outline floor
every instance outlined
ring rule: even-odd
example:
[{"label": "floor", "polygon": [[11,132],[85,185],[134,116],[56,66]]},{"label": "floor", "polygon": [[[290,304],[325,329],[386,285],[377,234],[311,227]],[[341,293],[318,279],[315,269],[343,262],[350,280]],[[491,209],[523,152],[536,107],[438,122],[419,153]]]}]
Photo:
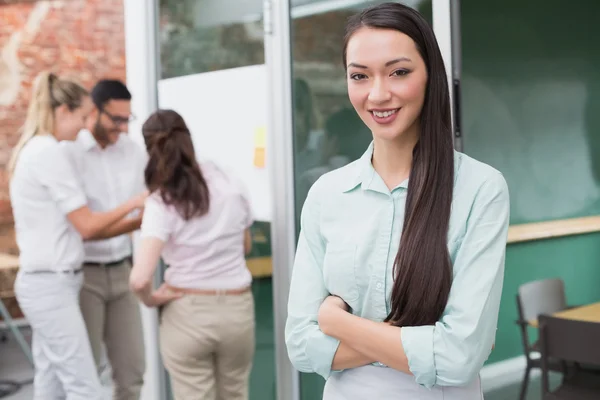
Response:
[{"label": "floor", "polygon": [[[31,380],[33,376],[33,370],[27,360],[14,340],[10,338],[6,341],[0,342],[0,382],[8,381],[22,382],[26,382]],[[33,393],[31,384],[25,384],[17,393],[1,398],[9,400],[28,400],[33,398]],[[9,388],[0,383],[0,398],[3,392]]]},{"label": "floor", "polygon": [[[29,363],[16,342],[9,332],[6,336],[7,340],[0,340],[0,398],[4,400],[31,400],[33,396],[32,380],[33,376],[33,368]],[[106,394],[104,398],[107,400],[111,400],[111,396],[112,390],[109,377],[110,371],[106,371],[102,376],[102,380],[105,386]],[[15,383],[21,383],[20,388],[15,388],[13,384],[9,386],[2,384],[7,381]],[[29,341],[29,329],[21,329]],[[7,395],[3,392],[7,390],[12,391],[16,389],[15,393]]]},{"label": "floor", "polygon": [[[490,393],[484,393],[485,400],[517,400],[519,396],[520,390],[520,382],[519,384],[515,384]],[[533,379],[529,385],[528,391],[527,400],[541,400],[541,383],[539,379]],[[552,380],[555,385],[560,380],[560,376],[554,376]]]},{"label": "floor", "polygon": [[[272,289],[270,280],[256,280],[253,285],[253,291],[256,309],[256,347],[254,365],[250,379],[250,400],[275,400],[275,380],[273,326],[273,318]],[[30,382],[34,374],[32,368],[16,343],[9,333],[7,342],[0,342],[0,381],[9,380],[20,382]],[[485,400],[518,400],[519,385],[513,385],[505,388],[485,394]],[[22,386],[18,392],[9,396],[0,398],[10,400],[30,400],[33,396],[31,383]],[[539,380],[532,380],[527,400],[539,400],[541,391]],[[110,370],[102,375],[102,380],[106,385],[106,400],[111,399],[110,376]],[[303,389],[309,389],[314,386],[315,392],[319,391],[317,387],[322,387],[322,380],[318,378],[318,381],[308,385],[303,385]],[[311,390],[305,390],[303,399],[314,397],[310,395]],[[315,378],[311,375],[302,377],[305,378]],[[3,388],[0,384],[0,394]],[[553,380],[558,381],[559,377]]]},{"label": "floor", "polygon": [[[9,338],[8,341],[0,343],[0,381],[10,380],[20,382],[25,382],[30,381],[33,376],[33,371],[13,339]],[[497,391],[485,394],[485,400],[517,400],[519,391],[519,385],[513,385]],[[25,384],[17,393],[4,397],[0,396],[4,400],[29,400],[33,398],[33,393],[31,384]],[[538,379],[531,382],[529,393],[527,400],[540,400],[540,383]],[[106,386],[107,394],[106,400],[110,399],[110,387]],[[4,387],[0,385],[0,394]],[[107,381],[106,376],[104,381]]]}]

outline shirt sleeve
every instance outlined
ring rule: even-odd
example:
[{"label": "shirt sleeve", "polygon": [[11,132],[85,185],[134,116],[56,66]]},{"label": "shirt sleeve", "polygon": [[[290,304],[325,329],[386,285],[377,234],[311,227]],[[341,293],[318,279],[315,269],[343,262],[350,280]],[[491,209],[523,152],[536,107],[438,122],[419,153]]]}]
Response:
[{"label": "shirt sleeve", "polygon": [[36,174],[41,184],[46,187],[52,199],[58,206],[62,213],[66,215],[86,205],[87,201],[81,179],[77,175],[74,165],[67,148],[53,143],[39,156]]},{"label": "shirt sleeve", "polygon": [[405,327],[401,329],[402,342],[408,361],[409,367],[418,384],[430,388],[435,385],[446,386],[465,386],[474,380],[489,356],[495,339],[504,274],[506,241],[509,222],[509,195],[506,183],[502,175],[498,173],[483,183],[476,197],[467,224],[466,232],[454,263],[454,276],[448,302],[443,317],[433,326]]},{"label": "shirt sleeve", "polygon": [[327,379],[331,373],[331,366],[340,341],[334,338],[326,335],[320,330],[318,323],[318,312],[323,300],[330,294],[325,286],[322,269],[325,251],[325,244],[319,228],[320,210],[320,201],[319,186],[317,183],[309,192],[302,211],[301,220],[301,229],[292,274],[288,305],[288,314],[285,330],[285,338],[289,357],[295,368],[302,372],[314,372]]},{"label": "shirt sleeve", "polygon": [[245,227],[248,228],[254,223],[254,216],[251,203],[250,198],[249,192],[246,185],[240,180],[238,180],[238,184],[240,188],[241,196],[243,205],[243,209],[245,213],[245,217],[244,222]]},{"label": "shirt sleeve", "polygon": [[170,237],[173,231],[176,220],[174,214],[176,211],[165,205],[160,198],[159,193],[154,193],[145,200],[144,211],[140,232],[140,237],[155,237],[166,243]]}]

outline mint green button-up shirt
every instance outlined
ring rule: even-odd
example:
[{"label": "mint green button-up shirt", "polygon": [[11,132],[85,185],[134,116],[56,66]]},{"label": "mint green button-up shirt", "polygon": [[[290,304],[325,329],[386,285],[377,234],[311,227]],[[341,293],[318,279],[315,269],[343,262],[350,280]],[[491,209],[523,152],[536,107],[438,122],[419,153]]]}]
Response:
[{"label": "mint green button-up shirt", "polygon": [[[393,279],[393,265],[403,227],[408,179],[390,192],[371,164],[373,149],[372,143],[361,159],[324,175],[311,188],[302,210],[300,235],[292,275],[285,334],[288,353],[292,363],[301,372],[316,372],[327,379],[332,372],[331,365],[340,341],[321,332],[317,320],[318,310],[324,299],[331,294],[338,295],[346,301],[355,315],[375,321],[383,321],[390,311],[390,301]],[[503,280],[506,242],[509,222],[509,195],[506,183],[500,172],[459,152],[455,152],[455,176],[453,198],[448,237],[448,247],[453,266],[453,280],[449,299],[443,315],[435,325],[401,328],[401,338],[411,371],[418,384],[430,388],[434,386],[463,386],[475,379],[489,355],[495,338]]]}]

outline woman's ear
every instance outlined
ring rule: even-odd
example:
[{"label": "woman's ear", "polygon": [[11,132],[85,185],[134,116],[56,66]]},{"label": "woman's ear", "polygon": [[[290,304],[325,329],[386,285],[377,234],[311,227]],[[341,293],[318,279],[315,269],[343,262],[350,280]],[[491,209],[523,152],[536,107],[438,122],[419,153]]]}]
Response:
[{"label": "woman's ear", "polygon": [[62,104],[55,109],[55,113],[56,119],[61,119],[65,117],[70,111],[67,105],[66,104]]}]

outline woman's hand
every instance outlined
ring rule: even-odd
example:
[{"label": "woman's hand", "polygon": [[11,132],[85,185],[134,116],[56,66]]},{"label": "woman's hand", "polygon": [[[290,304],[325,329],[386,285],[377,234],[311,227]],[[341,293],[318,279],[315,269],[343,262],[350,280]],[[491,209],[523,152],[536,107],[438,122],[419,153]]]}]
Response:
[{"label": "woman's hand", "polygon": [[159,288],[152,292],[149,300],[146,305],[149,307],[156,307],[161,306],[170,302],[171,301],[182,297],[182,293],[172,291],[165,282]]},{"label": "woman's hand", "polygon": [[325,299],[320,307],[318,315],[318,321],[321,331],[327,335],[331,336],[332,329],[335,327],[336,323],[335,321],[338,316],[342,313],[348,312],[349,307],[344,301],[344,300],[337,296],[330,295]]}]

